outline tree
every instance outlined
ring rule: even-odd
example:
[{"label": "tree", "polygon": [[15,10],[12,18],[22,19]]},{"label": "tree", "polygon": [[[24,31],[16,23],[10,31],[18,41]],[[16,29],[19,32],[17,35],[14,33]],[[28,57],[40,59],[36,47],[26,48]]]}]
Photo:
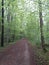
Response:
[{"label": "tree", "polygon": [[46,52],[45,43],[43,31],[43,24],[42,13],[42,5],[41,0],[39,0],[39,14],[40,24],[40,28],[41,38],[41,42],[43,50]]},{"label": "tree", "polygon": [[4,44],[4,0],[2,0],[2,27],[1,38],[1,45],[3,48]]}]

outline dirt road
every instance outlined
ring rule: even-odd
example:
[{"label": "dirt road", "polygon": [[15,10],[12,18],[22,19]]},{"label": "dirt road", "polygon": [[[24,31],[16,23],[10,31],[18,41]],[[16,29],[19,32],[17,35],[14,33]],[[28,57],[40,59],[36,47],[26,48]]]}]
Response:
[{"label": "dirt road", "polygon": [[28,40],[24,39],[20,39],[22,40],[17,41],[17,43],[11,46],[6,49],[5,50],[2,54],[2,56],[0,53],[0,65],[36,65],[34,54],[34,50],[32,49],[32,45],[30,44]]}]

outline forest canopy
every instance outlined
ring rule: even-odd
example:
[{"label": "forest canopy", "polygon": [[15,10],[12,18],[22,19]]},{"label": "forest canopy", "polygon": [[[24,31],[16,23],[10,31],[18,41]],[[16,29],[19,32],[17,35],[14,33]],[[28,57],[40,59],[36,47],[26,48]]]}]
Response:
[{"label": "forest canopy", "polygon": [[[2,11],[2,8],[4,8],[4,42],[9,43],[7,42],[12,42],[22,38],[26,38],[25,37],[29,39],[31,41],[36,44],[40,44],[41,42],[41,38],[40,23],[40,16],[39,12],[43,13],[42,14],[43,27],[42,28],[45,43],[47,43],[48,45],[49,39],[49,1],[47,0],[3,0],[4,1],[4,5],[2,7],[1,3],[2,5],[2,0],[1,0],[0,1],[0,43],[1,41],[1,35],[2,31],[1,33],[2,29],[2,13],[1,15]],[[42,5],[39,5],[40,4]]]}]

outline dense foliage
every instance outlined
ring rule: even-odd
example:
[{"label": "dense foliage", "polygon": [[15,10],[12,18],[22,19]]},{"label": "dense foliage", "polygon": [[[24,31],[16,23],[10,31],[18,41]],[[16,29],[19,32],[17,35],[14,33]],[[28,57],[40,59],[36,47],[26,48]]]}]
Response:
[{"label": "dense foliage", "polygon": [[[4,42],[6,43],[15,41],[21,38],[25,37],[32,41],[33,43],[40,44],[40,40],[41,42],[40,37],[40,30],[39,15],[39,7],[38,0],[4,0]],[[49,41],[49,1],[47,0],[41,0],[42,4],[42,12],[43,16],[42,16],[44,24],[43,30],[44,32],[43,31],[44,35],[45,41],[47,44]],[[2,15],[1,12],[1,7],[2,9],[1,2],[3,1],[0,0],[0,39],[1,39],[1,31],[2,27],[1,26],[2,26],[1,21],[2,17],[1,16]],[[1,44],[1,40],[0,41]]]}]

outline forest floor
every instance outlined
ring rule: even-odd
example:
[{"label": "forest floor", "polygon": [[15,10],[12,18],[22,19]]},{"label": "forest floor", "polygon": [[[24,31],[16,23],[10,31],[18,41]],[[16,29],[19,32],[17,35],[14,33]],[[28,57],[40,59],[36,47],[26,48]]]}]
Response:
[{"label": "forest floor", "polygon": [[1,50],[0,51],[0,65],[49,65],[49,52],[45,53],[43,53],[41,48],[39,49],[38,50],[37,46],[33,45],[26,39],[22,39],[18,41],[17,40],[16,44],[11,45]]}]

